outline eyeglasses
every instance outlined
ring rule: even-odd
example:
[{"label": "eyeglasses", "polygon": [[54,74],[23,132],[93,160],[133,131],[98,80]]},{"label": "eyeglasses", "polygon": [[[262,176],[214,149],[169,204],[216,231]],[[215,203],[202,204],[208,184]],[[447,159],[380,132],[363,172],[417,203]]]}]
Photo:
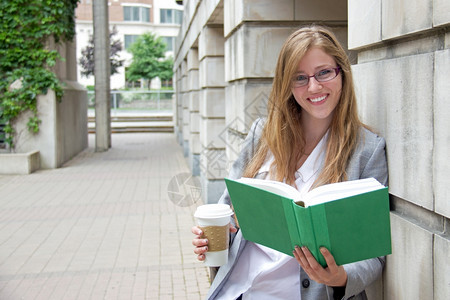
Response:
[{"label": "eyeglasses", "polygon": [[295,87],[302,87],[308,85],[310,77],[314,77],[318,82],[326,82],[331,80],[335,78],[339,73],[341,69],[340,67],[335,67],[337,68],[327,68],[319,71],[313,75],[310,76],[305,74],[300,74],[296,75],[293,81],[294,88]]}]

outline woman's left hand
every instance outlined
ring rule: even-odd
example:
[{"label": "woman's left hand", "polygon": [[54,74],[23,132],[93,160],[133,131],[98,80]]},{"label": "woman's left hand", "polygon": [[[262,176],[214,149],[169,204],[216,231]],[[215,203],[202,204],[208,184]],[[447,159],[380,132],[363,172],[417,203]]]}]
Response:
[{"label": "woman's left hand", "polygon": [[293,252],[294,255],[299,264],[312,280],[325,285],[333,287],[341,287],[346,286],[347,280],[347,274],[343,266],[338,266],[330,252],[325,248],[321,246],[320,251],[324,257],[327,263],[327,267],[323,268],[317,261],[311,253],[307,247],[301,247],[296,246]]}]

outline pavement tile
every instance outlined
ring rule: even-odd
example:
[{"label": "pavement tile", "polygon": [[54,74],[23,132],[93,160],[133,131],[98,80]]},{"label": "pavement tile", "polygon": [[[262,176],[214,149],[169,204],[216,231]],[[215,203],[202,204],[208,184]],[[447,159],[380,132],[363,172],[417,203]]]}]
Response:
[{"label": "pavement tile", "polygon": [[187,207],[178,206],[170,201],[167,191],[170,180],[176,175],[190,172],[182,150],[172,133],[128,133],[112,135],[112,149],[98,154],[94,150],[94,135],[89,136],[89,147],[59,169],[41,170],[28,175],[0,175],[0,188],[2,192],[0,199],[0,299],[186,299],[202,299],[206,296],[209,285],[208,269],[196,259],[192,249],[190,228],[195,224],[193,213],[200,202]]}]

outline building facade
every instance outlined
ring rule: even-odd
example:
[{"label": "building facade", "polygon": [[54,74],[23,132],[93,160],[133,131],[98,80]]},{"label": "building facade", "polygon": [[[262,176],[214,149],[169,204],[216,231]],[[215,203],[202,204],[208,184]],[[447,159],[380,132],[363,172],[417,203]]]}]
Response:
[{"label": "building facade", "polygon": [[240,146],[254,118],[265,114],[277,57],[282,44],[289,34],[303,24],[318,23],[330,27],[347,49],[353,63],[354,77],[362,120],[386,138],[389,169],[389,188],[391,199],[391,219],[393,254],[388,256],[383,278],[370,287],[369,299],[447,299],[450,294],[450,163],[448,158],[450,146],[450,107],[444,97],[450,90],[450,84],[445,71],[450,68],[450,2],[446,0],[421,0],[415,1],[391,0],[333,0],[315,1],[293,0],[272,1],[268,0],[185,0],[182,25],[175,49],[176,123],[177,137],[184,150],[193,174],[200,176],[203,186],[203,201],[209,203],[217,202],[225,187],[223,179],[240,150]]},{"label": "building facade", "polygon": [[[150,31],[163,39],[166,44],[167,48],[166,56],[173,56],[174,52],[175,39],[178,34],[182,18],[183,11],[183,6],[176,4],[175,1],[153,0],[113,0],[108,1],[109,11],[109,21],[110,29],[116,27],[118,34],[113,38],[122,41],[123,51],[120,52],[120,59],[124,59],[124,65],[120,68],[118,73],[111,76],[111,89],[121,89],[127,87],[127,81],[125,75],[125,69],[131,63],[132,55],[125,50],[141,35]],[[81,52],[88,44],[89,39],[93,32],[93,23],[92,0],[81,0],[76,11],[77,57],[77,62],[81,54]],[[94,76],[85,77],[80,75],[80,67],[77,63],[77,72],[79,82],[85,86],[94,85]],[[156,88],[160,88],[160,82],[156,80],[151,83]],[[141,86],[147,86],[142,81]]]}]

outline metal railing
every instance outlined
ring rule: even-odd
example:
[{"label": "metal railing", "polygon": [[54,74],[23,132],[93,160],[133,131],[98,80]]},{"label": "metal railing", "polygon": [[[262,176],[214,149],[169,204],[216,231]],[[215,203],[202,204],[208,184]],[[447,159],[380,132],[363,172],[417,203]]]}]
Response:
[{"label": "metal railing", "polygon": [[[139,91],[125,91],[111,90],[111,110],[141,110],[150,111],[173,111],[173,100],[174,90],[161,90]],[[88,108],[95,108],[95,91],[88,91]]]}]

